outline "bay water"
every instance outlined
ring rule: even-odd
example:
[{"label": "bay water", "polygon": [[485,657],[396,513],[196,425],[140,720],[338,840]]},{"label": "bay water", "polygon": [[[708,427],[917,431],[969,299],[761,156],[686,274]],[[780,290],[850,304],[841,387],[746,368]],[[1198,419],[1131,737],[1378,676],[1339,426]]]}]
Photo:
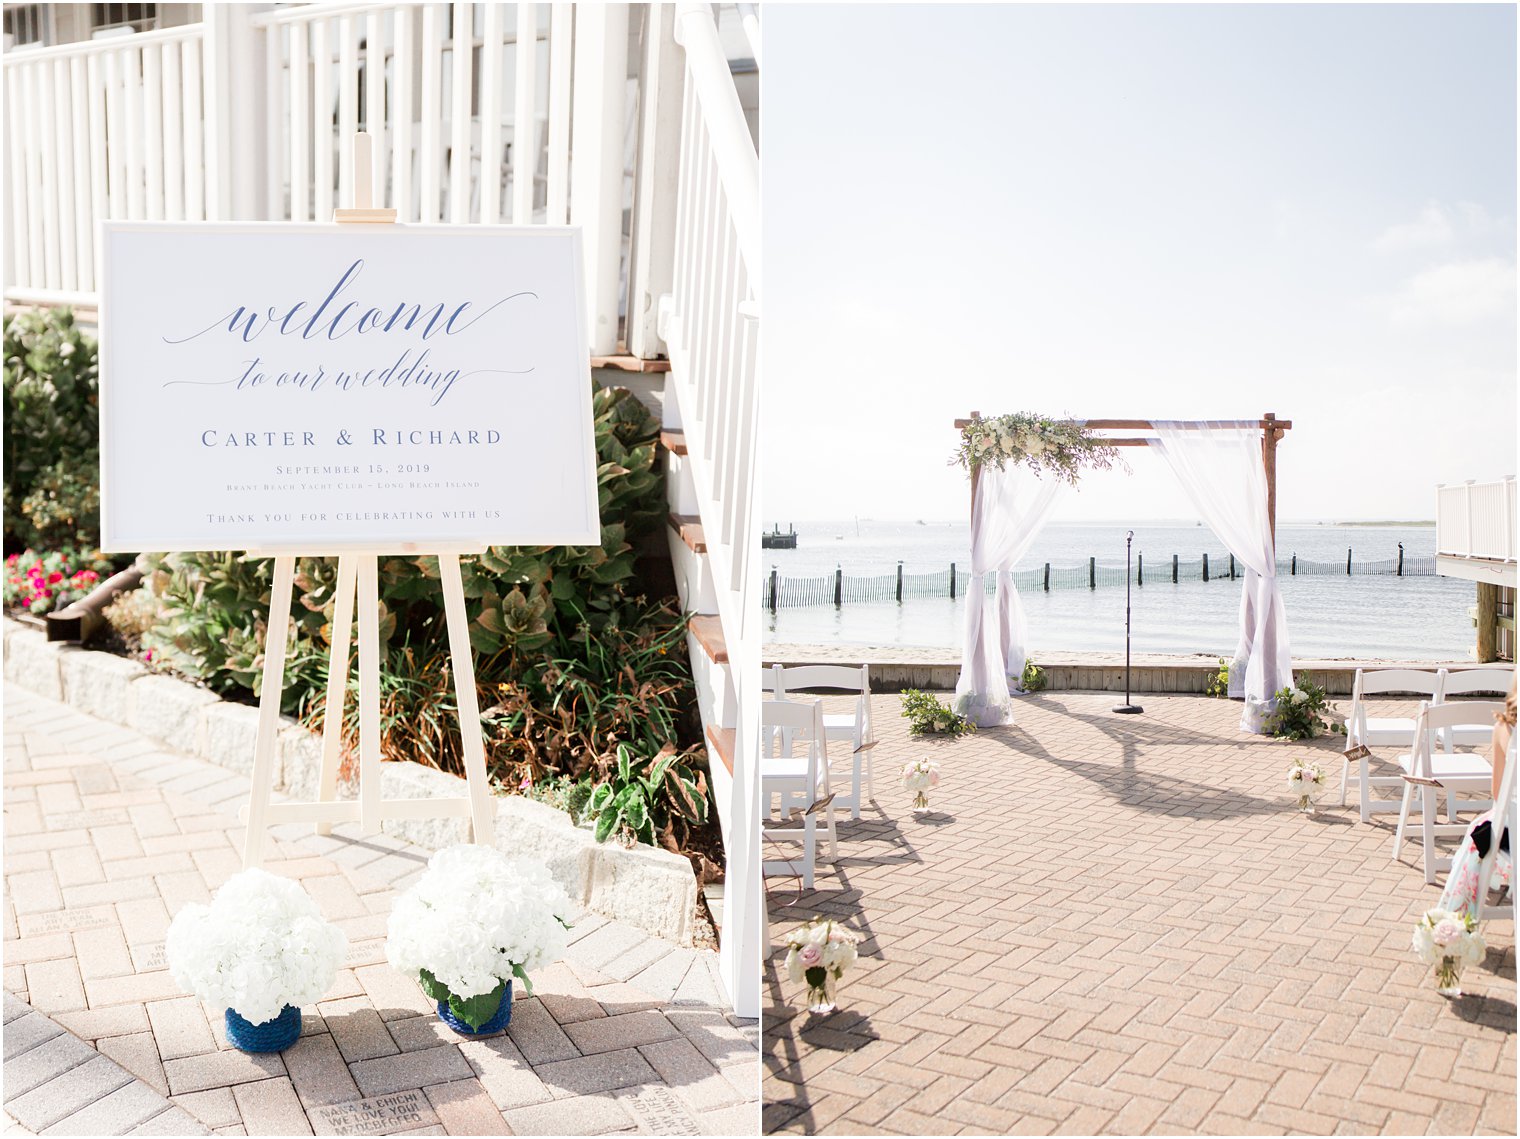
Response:
[{"label": "bay water", "polygon": [[[1279,523],[1277,539],[1280,563],[1298,555],[1300,575],[1280,575],[1294,657],[1455,661],[1469,659],[1475,636],[1468,611],[1475,603],[1474,584],[1457,578],[1355,573],[1358,564],[1396,561],[1402,543],[1407,568],[1428,567],[1436,548],[1432,524]],[[1222,543],[1203,525],[1167,521],[1136,523],[1050,523],[1038,536],[1019,569],[1086,567],[1093,556],[1099,567],[1124,567],[1126,530],[1134,529],[1134,554],[1144,556],[1144,584],[1131,591],[1134,652],[1233,654],[1242,583],[1228,580],[1228,555]],[[796,523],[798,549],[762,551],[762,574],[774,568],[781,577],[820,577],[840,568],[847,577],[894,574],[900,560],[906,574],[944,572],[954,563],[963,575],[970,570],[969,527],[965,522],[849,520]],[[951,598],[944,596],[882,602],[786,607],[765,614],[767,641],[789,643],[843,643],[959,648],[964,620],[964,597]],[[1126,595],[1122,585],[1095,588],[1021,589],[1033,657],[1063,650],[1123,652]],[[1170,581],[1173,554],[1196,568],[1201,555],[1208,554],[1212,580]],[[1349,547],[1353,574],[1343,573]]]}]

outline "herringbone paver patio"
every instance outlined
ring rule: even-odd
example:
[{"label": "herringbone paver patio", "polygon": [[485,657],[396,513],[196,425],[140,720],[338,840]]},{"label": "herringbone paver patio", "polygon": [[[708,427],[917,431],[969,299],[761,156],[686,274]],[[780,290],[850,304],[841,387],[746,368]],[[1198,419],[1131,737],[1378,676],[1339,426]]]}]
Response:
[{"label": "herringbone paver patio", "polygon": [[[1439,996],[1409,946],[1412,921],[1440,895],[1424,883],[1413,841],[1403,862],[1390,861],[1392,815],[1363,826],[1352,803],[1308,818],[1292,810],[1283,783],[1289,758],[1311,752],[1338,784],[1340,736],[1301,744],[1241,735],[1238,703],[1203,698],[1142,696],[1143,716],[1113,716],[1114,695],[1053,693],[1021,699],[1017,724],[951,742],[911,740],[895,696],[876,696],[876,801],[860,822],[842,824],[839,862],[820,868],[815,890],[799,895],[792,879],[769,879],[772,947],[798,922],[821,914],[841,919],[862,934],[861,959],[841,988],[840,1012],[812,1018],[774,951],[766,963],[764,1129],[840,1133],[1516,1133],[1515,932],[1508,921],[1487,924],[1488,960],[1463,978],[1469,994],[1452,1002]],[[944,773],[928,816],[915,818],[895,776],[903,761],[928,753]]]},{"label": "herringbone paver patio", "polygon": [[516,1000],[507,1033],[466,1041],[444,1028],[414,982],[390,968],[383,953],[386,922],[395,893],[420,873],[429,853],[387,837],[315,836],[308,825],[278,828],[278,854],[265,868],[296,878],[349,937],[348,958],[327,998],[304,1011],[304,1037],[284,1054],[251,1057],[226,1045],[220,1012],[181,992],[166,969],[162,944],[171,915],[187,902],[202,901],[240,866],[241,834],[234,813],[247,796],[247,777],[165,751],[152,741],[11,685],[5,691],[4,987],[10,995],[5,1010],[5,1108],[15,1127],[61,1134],[192,1134],[197,1126],[221,1134],[589,1134],[642,1130],[670,1134],[755,1133],[757,1110],[756,1026],[724,1013],[712,952],[682,948],[601,916],[580,914],[565,958],[535,975],[535,996]]}]

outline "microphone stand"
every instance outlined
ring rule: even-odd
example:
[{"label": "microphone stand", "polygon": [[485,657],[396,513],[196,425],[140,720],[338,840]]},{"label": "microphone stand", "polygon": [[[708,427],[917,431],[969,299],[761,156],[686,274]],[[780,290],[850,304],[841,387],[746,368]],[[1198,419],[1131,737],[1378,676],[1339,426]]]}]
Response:
[{"label": "microphone stand", "polygon": [[1143,712],[1143,708],[1133,703],[1131,699],[1131,590],[1132,582],[1131,567],[1133,531],[1129,530],[1126,537],[1126,663],[1125,674],[1126,678],[1125,701],[1122,705],[1115,706],[1112,711],[1119,714],[1138,714]]}]

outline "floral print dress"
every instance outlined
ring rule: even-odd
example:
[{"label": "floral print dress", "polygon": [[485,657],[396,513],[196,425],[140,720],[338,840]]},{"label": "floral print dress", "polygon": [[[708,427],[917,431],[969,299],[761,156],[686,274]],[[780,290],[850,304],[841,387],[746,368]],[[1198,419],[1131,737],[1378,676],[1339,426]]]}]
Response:
[{"label": "floral print dress", "polygon": [[[1476,819],[1464,836],[1437,908],[1463,914],[1477,921],[1480,916],[1478,902],[1480,897],[1479,878],[1481,860],[1493,838],[1489,812],[1485,812]],[[1489,888],[1511,887],[1512,883],[1512,856],[1508,847],[1509,831],[1506,827],[1504,840],[1492,866]]]}]

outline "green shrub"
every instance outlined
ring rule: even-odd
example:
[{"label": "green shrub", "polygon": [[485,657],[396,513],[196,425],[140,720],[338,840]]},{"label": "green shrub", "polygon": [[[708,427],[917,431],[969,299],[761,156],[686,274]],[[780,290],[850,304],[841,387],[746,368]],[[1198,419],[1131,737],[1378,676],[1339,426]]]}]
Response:
[{"label": "green shrub", "polygon": [[70,310],[56,309],[4,318],[4,524],[6,547],[46,549],[67,546],[97,546],[99,539],[98,357],[96,342],[79,331]]},{"label": "green shrub", "polygon": [[1206,684],[1205,692],[1206,696],[1222,698],[1228,696],[1230,665],[1228,661],[1223,658],[1218,658],[1218,671],[1210,676]]},{"label": "green shrub", "polygon": [[1327,697],[1324,689],[1307,680],[1303,680],[1295,685],[1282,688],[1275,694],[1276,710],[1263,721],[1263,725],[1273,737],[1297,740],[1313,738],[1328,728],[1328,721],[1320,714],[1327,708]]},{"label": "green shrub", "polygon": [[910,720],[910,733],[914,735],[933,734],[945,734],[955,737],[975,731],[975,725],[968,719],[942,704],[933,695],[917,690],[901,691],[902,715]]},{"label": "green shrub", "polygon": [[1027,660],[1021,676],[1020,685],[1025,692],[1038,692],[1044,690],[1047,685],[1047,677],[1043,670],[1031,660]]},{"label": "green shrub", "polygon": [[599,843],[611,838],[667,847],[677,851],[685,847],[690,826],[707,822],[707,790],[704,774],[689,764],[669,746],[653,754],[644,754],[625,743],[618,743],[613,769],[592,791],[585,806],[587,816],[595,818],[595,837]]},{"label": "green shrub", "polygon": [[[662,476],[656,466],[659,424],[629,390],[609,387],[594,394],[602,542],[588,547],[495,547],[460,560],[491,776],[508,787],[565,784],[568,801],[581,801],[616,772],[618,745],[627,743],[635,756],[674,755],[655,797],[673,796],[681,802],[657,802],[648,836],[681,847],[706,820],[703,747],[682,617],[671,599],[646,599],[635,568],[635,544],[663,523],[666,511]],[[218,691],[246,699],[259,693],[273,562],[226,553],[146,555],[146,587],[155,592],[160,618],[142,639],[156,659]],[[416,761],[456,773],[463,771],[437,557],[383,558],[378,568],[382,610],[381,736],[383,757]],[[282,707],[316,729],[322,728],[336,584],[336,561],[303,558],[296,563],[294,604]],[[350,752],[358,750],[358,679],[351,675],[342,735]],[[687,772],[704,798],[700,819],[685,809],[683,784],[670,780],[669,771]]]}]

